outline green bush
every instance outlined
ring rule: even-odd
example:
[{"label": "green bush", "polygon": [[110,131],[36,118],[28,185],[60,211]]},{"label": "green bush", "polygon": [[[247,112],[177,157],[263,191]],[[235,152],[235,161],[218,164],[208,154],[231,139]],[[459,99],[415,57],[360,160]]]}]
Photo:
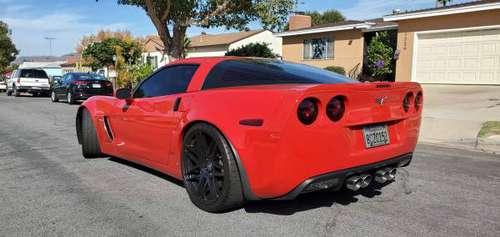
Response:
[{"label": "green bush", "polygon": [[388,32],[377,32],[377,34],[371,41],[368,46],[367,53],[367,57],[368,63],[367,67],[369,74],[373,77],[378,80],[382,80],[389,74],[393,72],[394,63],[392,61],[394,52],[390,44],[390,37]]},{"label": "green bush", "polygon": [[264,43],[251,43],[240,47],[236,49],[231,50],[226,53],[225,56],[232,56],[251,57],[274,58],[275,58],[279,55],[274,54],[272,50],[268,47],[268,44]]},{"label": "green bush", "polygon": [[343,67],[339,66],[327,66],[329,67],[325,67],[324,69],[330,71],[343,75],[346,75],[345,69]]}]

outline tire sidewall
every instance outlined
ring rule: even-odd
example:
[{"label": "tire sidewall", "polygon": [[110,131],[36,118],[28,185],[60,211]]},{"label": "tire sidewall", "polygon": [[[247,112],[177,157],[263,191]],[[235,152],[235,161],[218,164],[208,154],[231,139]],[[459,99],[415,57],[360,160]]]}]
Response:
[{"label": "tire sidewall", "polygon": [[[219,212],[223,207],[232,192],[236,191],[241,192],[241,190],[232,190],[232,182],[241,182],[238,180],[232,180],[230,170],[231,165],[235,162],[235,158],[227,140],[224,137],[216,128],[207,124],[197,124],[190,128],[184,137],[183,141],[181,163],[181,169],[184,185],[192,202],[197,206],[202,209],[211,212]],[[186,159],[184,145],[188,142],[187,140],[191,135],[193,133],[197,132],[201,131],[213,138],[221,150],[223,154],[223,160],[222,158],[224,173],[224,178],[222,194],[217,200],[212,201],[204,200],[193,193],[189,183],[188,184],[184,176],[185,171],[184,163]]]}]

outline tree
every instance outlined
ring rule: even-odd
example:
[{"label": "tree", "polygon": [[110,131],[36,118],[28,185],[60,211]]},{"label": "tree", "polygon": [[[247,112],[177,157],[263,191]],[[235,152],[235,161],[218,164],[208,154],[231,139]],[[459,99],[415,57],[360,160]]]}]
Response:
[{"label": "tree", "polygon": [[92,68],[94,70],[105,67],[114,66],[118,60],[123,60],[123,63],[130,65],[137,63],[137,62],[141,55],[141,46],[137,42],[121,40],[116,38],[109,38],[102,41],[92,43],[85,48],[82,52],[82,56],[89,64]]},{"label": "tree", "polygon": [[229,51],[224,55],[228,56],[232,56],[253,57],[272,58],[276,58],[277,56],[268,46],[266,43],[251,43],[240,47]]},{"label": "tree", "polygon": [[[306,15],[311,17],[311,25],[314,26],[323,24],[340,22],[345,20],[345,18],[339,11],[335,10],[331,9],[333,10],[328,10],[322,13],[321,13],[317,11],[307,11],[302,14]],[[289,26],[288,22],[284,28],[285,30],[289,30]]]},{"label": "tree", "polygon": [[15,60],[16,57],[19,52],[16,48],[11,39],[10,40],[10,35],[9,30],[7,24],[1,21],[0,22],[0,73],[4,73],[8,68],[11,62]]},{"label": "tree", "polygon": [[452,2],[452,0],[436,0],[436,5],[447,6],[449,2],[450,3]]},{"label": "tree", "polygon": [[305,15],[307,15],[311,16],[311,22],[313,26],[318,25],[343,21],[345,20],[345,18],[339,11],[335,10],[327,10],[326,12],[320,13],[316,11],[310,12],[306,12]]},{"label": "tree", "polygon": [[372,77],[379,80],[384,80],[387,74],[392,73],[394,65],[392,62],[394,53],[393,49],[391,45],[390,37],[387,31],[377,32],[376,35],[372,39],[368,46],[367,53],[367,58],[368,62],[367,64],[367,68]]},{"label": "tree", "polygon": [[136,6],[144,9],[151,20],[157,31],[160,38],[164,45],[164,54],[169,55],[173,59],[181,58],[184,48],[184,40],[186,36],[186,31],[190,26],[194,25],[206,28],[224,26],[228,29],[233,28],[243,30],[248,23],[259,19],[265,29],[278,30],[287,19],[289,11],[294,7],[294,0],[117,0],[119,4]]}]

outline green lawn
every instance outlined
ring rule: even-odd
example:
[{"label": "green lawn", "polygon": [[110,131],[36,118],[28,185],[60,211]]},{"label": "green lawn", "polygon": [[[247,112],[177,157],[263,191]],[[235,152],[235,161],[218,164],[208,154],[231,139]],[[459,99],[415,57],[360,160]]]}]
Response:
[{"label": "green lawn", "polygon": [[483,124],[481,129],[479,132],[478,137],[483,138],[490,137],[488,136],[495,135],[500,135],[500,121],[488,121],[484,123]]}]

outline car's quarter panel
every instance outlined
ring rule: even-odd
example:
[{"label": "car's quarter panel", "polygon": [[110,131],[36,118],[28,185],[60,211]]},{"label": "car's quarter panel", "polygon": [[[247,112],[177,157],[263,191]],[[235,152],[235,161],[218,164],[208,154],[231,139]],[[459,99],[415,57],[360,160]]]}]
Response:
[{"label": "car's quarter panel", "polygon": [[[407,92],[417,93],[422,89],[415,83],[393,83],[390,88],[377,88],[377,82],[368,84],[304,85],[284,85],[256,86],[220,89],[201,91],[188,97],[188,106],[187,121],[207,121],[215,125],[233,145],[242,163],[253,193],[260,198],[276,198],[284,195],[309,178],[326,173],[376,162],[412,152],[416,145],[420,120],[420,111],[411,110],[407,113],[402,110],[402,101]],[[388,126],[391,144],[369,149],[365,149],[362,131],[363,126],[385,122]],[[315,97],[320,101],[318,118],[312,125],[305,125],[298,121],[296,111],[298,105],[304,98]],[[346,113],[340,121],[332,122],[326,115],[326,103],[336,95],[346,96]],[[264,121],[262,126],[246,126],[238,123],[245,119],[260,119]],[[375,98],[387,96],[383,105],[376,104]]]}]

